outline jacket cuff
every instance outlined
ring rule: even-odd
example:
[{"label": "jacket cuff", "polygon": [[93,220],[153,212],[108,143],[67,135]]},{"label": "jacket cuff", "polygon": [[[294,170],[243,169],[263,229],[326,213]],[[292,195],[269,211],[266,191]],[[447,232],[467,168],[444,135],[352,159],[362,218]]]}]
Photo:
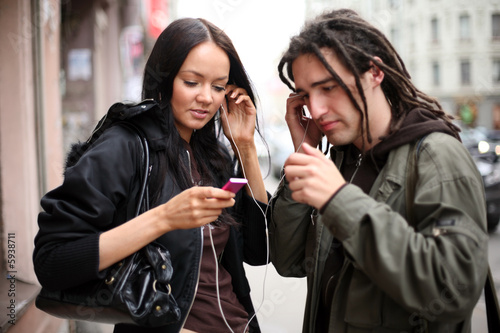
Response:
[{"label": "jacket cuff", "polygon": [[321,208],[319,211],[320,214],[323,214],[326,209],[326,208],[333,199],[337,194],[340,191],[348,184],[346,183],[342,185],[328,200]]}]

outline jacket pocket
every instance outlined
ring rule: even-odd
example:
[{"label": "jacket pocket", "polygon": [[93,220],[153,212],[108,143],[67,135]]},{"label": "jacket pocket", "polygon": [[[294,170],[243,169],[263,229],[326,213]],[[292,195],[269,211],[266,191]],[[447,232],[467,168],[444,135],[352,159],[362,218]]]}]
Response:
[{"label": "jacket pocket", "polygon": [[362,332],[366,331],[375,332],[418,332],[420,327],[419,318],[413,318],[412,315],[387,296],[375,285],[370,280],[365,274],[358,270],[354,270],[351,282],[348,290],[346,306],[345,321],[349,326],[348,332]]},{"label": "jacket pocket", "polygon": [[346,323],[355,327],[364,328],[372,328],[381,326],[382,317],[381,315],[382,293],[369,279],[365,274],[358,270],[354,270],[348,291],[347,297],[345,319]]},{"label": "jacket pocket", "polygon": [[422,324],[421,318],[404,310],[400,305],[387,296],[383,297],[382,314],[382,328],[393,330],[399,332],[425,332],[421,330]]}]

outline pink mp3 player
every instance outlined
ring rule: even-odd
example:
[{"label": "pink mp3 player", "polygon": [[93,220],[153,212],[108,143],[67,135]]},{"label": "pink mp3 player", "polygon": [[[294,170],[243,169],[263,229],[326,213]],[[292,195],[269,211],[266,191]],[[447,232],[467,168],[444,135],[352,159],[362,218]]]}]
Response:
[{"label": "pink mp3 player", "polygon": [[247,179],[243,178],[230,178],[228,182],[222,187],[223,190],[227,190],[233,192],[233,193],[237,193],[240,189],[248,183]]}]

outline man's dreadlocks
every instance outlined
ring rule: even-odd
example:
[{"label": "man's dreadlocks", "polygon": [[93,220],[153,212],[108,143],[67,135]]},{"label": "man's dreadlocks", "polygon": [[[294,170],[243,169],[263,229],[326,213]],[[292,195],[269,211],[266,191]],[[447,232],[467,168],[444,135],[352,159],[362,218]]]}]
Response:
[{"label": "man's dreadlocks", "polygon": [[[292,38],[288,49],[283,56],[278,66],[280,78],[292,91],[296,91],[292,84],[294,80],[292,69],[292,62],[302,54],[314,54],[322,63],[346,93],[361,116],[361,125],[362,135],[366,137],[368,142],[372,142],[367,114],[367,102],[360,81],[360,76],[370,69],[372,63],[381,69],[385,75],[381,87],[390,105],[392,114],[389,132],[391,134],[399,129],[408,112],[416,108],[423,108],[433,112],[438,119],[442,119],[451,130],[456,134],[461,130],[451,122],[453,117],[445,113],[438,101],[417,89],[411,81],[411,78],[401,58],[392,45],[380,31],[360,17],[355,11],[348,9],[342,9],[326,13],[305,25],[300,34]],[[362,101],[362,108],[356,101],[352,93],[342,80],[329,64],[321,52],[323,48],[331,49],[347,69],[353,73],[356,85]],[[378,61],[375,57],[379,58],[383,61]]]}]

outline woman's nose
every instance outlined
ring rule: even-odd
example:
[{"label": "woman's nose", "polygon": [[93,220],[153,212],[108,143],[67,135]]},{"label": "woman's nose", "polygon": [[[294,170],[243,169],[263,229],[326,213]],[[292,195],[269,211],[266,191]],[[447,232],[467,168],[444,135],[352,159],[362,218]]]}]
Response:
[{"label": "woman's nose", "polygon": [[207,87],[203,86],[199,92],[197,96],[198,103],[199,102],[205,104],[209,104],[213,102],[213,100],[211,92],[211,87]]}]

